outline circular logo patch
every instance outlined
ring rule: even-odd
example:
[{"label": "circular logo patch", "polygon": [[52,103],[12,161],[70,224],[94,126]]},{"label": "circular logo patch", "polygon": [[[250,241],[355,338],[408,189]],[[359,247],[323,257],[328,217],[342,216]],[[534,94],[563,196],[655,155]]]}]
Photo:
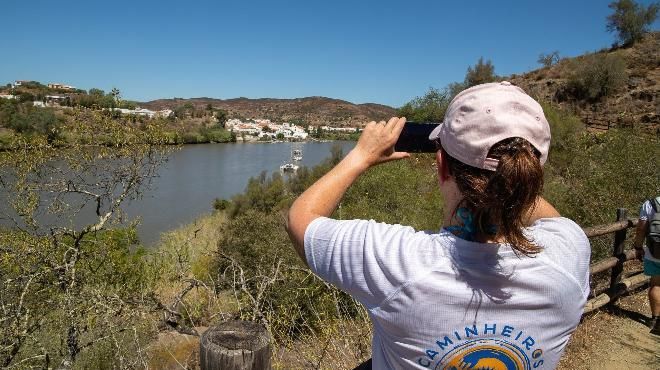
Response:
[{"label": "circular logo patch", "polygon": [[453,349],[449,352],[440,360],[435,368],[437,370],[513,370],[530,370],[530,362],[524,351],[515,345],[502,340],[490,339],[481,339],[467,342]]}]

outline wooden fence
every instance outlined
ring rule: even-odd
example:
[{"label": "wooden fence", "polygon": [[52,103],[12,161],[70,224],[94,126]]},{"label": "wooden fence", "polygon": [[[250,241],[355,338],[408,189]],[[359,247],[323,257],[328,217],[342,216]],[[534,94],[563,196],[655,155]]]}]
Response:
[{"label": "wooden fence", "polygon": [[613,304],[620,296],[649,282],[649,278],[641,273],[641,271],[624,278],[624,263],[635,259],[635,250],[624,251],[624,247],[628,229],[636,227],[638,220],[627,218],[627,211],[621,208],[617,210],[617,221],[611,224],[597,226],[583,229],[586,235],[590,238],[611,234],[614,234],[612,250],[612,256],[601,260],[590,265],[590,275],[593,279],[594,274],[600,273],[611,269],[610,279],[610,283],[608,287],[599,289],[593,292],[595,296],[589,300],[585,306],[584,313],[588,313],[608,304]]},{"label": "wooden fence", "polygon": [[[200,365],[202,370],[226,369],[231,370],[258,370],[271,369],[271,342],[269,334],[264,327],[256,323],[240,321],[229,321],[208,329],[202,336],[200,343]],[[614,234],[611,257],[603,259],[590,265],[590,277],[611,269],[609,286],[593,291],[593,298],[589,299],[584,308],[584,313],[589,313],[608,304],[612,304],[622,295],[647,283],[649,278],[638,272],[624,277],[624,263],[635,259],[634,250],[625,251],[624,247],[628,229],[633,228],[637,225],[637,219],[628,219],[626,209],[617,209],[617,221],[611,224],[597,226],[583,229],[586,235],[591,238]]]}]

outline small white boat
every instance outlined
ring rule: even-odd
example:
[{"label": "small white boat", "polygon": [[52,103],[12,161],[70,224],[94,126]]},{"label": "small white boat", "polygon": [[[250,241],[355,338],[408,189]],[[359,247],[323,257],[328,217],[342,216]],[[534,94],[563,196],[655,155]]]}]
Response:
[{"label": "small white boat", "polygon": [[280,166],[280,170],[283,172],[294,172],[298,170],[299,166],[295,164],[291,163],[286,163]]},{"label": "small white boat", "polygon": [[292,151],[292,160],[295,161],[301,161],[303,157],[302,156],[302,150],[298,149],[296,149]]}]

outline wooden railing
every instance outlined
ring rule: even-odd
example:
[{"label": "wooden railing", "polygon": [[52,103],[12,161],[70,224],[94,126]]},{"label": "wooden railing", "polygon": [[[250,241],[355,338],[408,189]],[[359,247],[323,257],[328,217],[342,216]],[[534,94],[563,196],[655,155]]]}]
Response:
[{"label": "wooden railing", "polygon": [[[208,329],[202,336],[200,343],[200,365],[202,370],[220,369],[235,370],[244,370],[251,369],[256,370],[271,369],[271,355],[272,351],[270,337],[266,329],[260,324],[242,321],[229,321]],[[637,226],[637,219],[627,219],[627,213],[625,209],[617,209],[617,221],[611,224],[596,226],[583,229],[588,238],[594,238],[614,233],[612,252],[612,256],[591,264],[590,269],[590,277],[611,269],[610,282],[608,287],[595,290],[593,296],[585,305],[584,313],[588,313],[608,304],[612,304],[622,295],[647,283],[649,278],[639,273],[630,275],[624,278],[624,264],[634,259],[636,254],[631,250],[625,252],[624,248],[628,229]]]},{"label": "wooden railing", "polygon": [[585,306],[584,313],[589,313],[608,304],[613,304],[620,296],[649,282],[649,277],[642,274],[641,271],[630,275],[624,278],[624,263],[635,259],[635,254],[634,250],[624,250],[628,229],[636,227],[638,220],[627,218],[627,211],[621,208],[617,210],[617,221],[611,224],[597,226],[583,229],[588,238],[592,238],[610,234],[614,234],[612,249],[612,256],[601,260],[590,265],[590,275],[592,279],[595,274],[604,272],[611,269],[610,282],[609,286],[604,288],[598,289],[593,292],[594,297],[589,300]]}]

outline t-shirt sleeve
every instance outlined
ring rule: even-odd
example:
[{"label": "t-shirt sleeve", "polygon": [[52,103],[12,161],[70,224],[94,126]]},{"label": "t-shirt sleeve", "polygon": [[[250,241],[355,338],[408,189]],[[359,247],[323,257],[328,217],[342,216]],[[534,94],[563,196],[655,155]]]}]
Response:
[{"label": "t-shirt sleeve", "polygon": [[535,237],[539,238],[539,242],[543,247],[543,253],[547,255],[554,263],[576,281],[582,290],[584,297],[588,296],[590,288],[589,282],[590,278],[589,271],[591,251],[590,241],[580,226],[570,219],[562,217],[555,217],[537,220],[533,227],[535,230]]},{"label": "t-shirt sleeve", "polygon": [[372,220],[338,220],[322,217],[314,220],[306,229],[304,243],[306,259],[312,271],[320,277],[348,293],[368,308],[376,307],[418,271],[407,257],[415,250],[415,256],[424,248],[425,240],[424,233],[415,232],[411,227],[378,223]]},{"label": "t-shirt sleeve", "polygon": [[640,212],[639,219],[643,221],[647,221],[654,213],[651,203],[648,199],[647,201],[644,202],[640,208]]}]

